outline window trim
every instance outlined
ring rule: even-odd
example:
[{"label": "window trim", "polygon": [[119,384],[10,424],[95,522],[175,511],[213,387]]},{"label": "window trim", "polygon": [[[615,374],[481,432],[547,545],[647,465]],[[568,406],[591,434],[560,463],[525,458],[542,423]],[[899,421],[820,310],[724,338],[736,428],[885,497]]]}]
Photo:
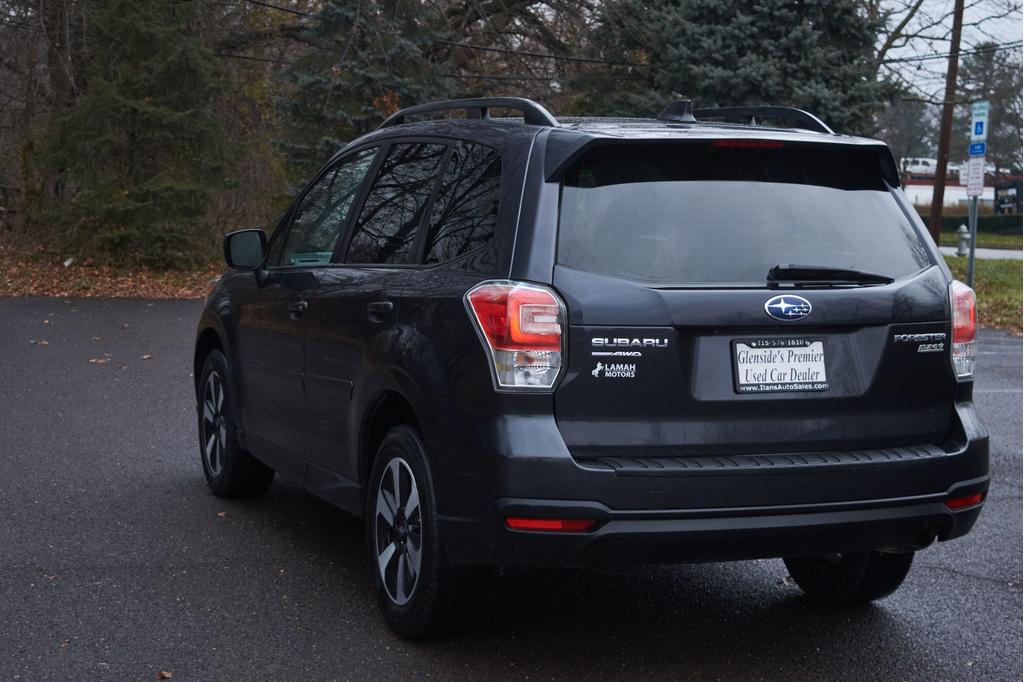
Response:
[{"label": "window trim", "polygon": [[[349,223],[343,252],[336,251],[330,264],[321,264],[317,267],[352,267],[364,269],[410,269],[431,270],[445,267],[452,263],[458,262],[492,246],[493,240],[457,257],[438,263],[425,264],[426,234],[422,224],[418,229],[423,236],[423,242],[413,262],[401,263],[344,263],[339,260],[346,253],[354,224]],[[448,159],[441,162],[444,164],[450,161],[450,155],[456,144],[462,143],[480,146],[493,151],[502,163],[502,179],[505,174],[504,156],[501,150],[492,145],[462,137],[433,135],[404,135],[391,137],[375,142],[383,149],[395,144],[410,143],[421,143],[442,144],[448,147]],[[429,220],[443,181],[445,167],[438,176],[437,183],[425,208],[424,220]],[[378,167],[373,169],[373,178],[376,179]],[[360,203],[359,211],[361,213],[363,196],[359,196]],[[379,156],[382,164],[384,155]],[[368,194],[369,185],[365,189]],[[421,245],[414,244],[414,248]]]},{"label": "window trim", "polygon": [[[268,241],[272,245],[277,238],[286,238],[286,234],[277,235],[291,230],[294,211],[311,187],[327,172],[337,164],[366,149],[377,147],[377,153],[356,195],[329,263],[266,266],[269,270],[282,271],[331,268],[390,269],[411,269],[434,270],[461,261],[493,245],[493,239],[487,243],[454,258],[437,263],[425,264],[426,232],[422,223],[419,227],[420,232],[414,245],[415,257],[412,262],[400,263],[345,263],[340,260],[347,251],[352,235],[355,220],[362,210],[364,201],[391,146],[404,143],[419,143],[440,144],[446,146],[446,158],[442,161],[443,169],[439,174],[426,206],[423,219],[428,222],[441,187],[445,172],[455,145],[462,143],[480,146],[493,151],[499,158],[502,170],[500,186],[504,186],[505,160],[503,152],[493,145],[457,136],[425,135],[403,135],[369,140],[353,148],[340,151],[325,164],[291,204]],[[499,195],[499,216],[501,208],[501,199]]]},{"label": "window trim", "polygon": [[[502,180],[505,174],[504,158],[501,151],[489,145],[461,139],[452,145],[452,154],[456,143],[463,143],[482,147],[491,151],[496,154],[499,162],[498,209],[497,208],[498,223],[495,228],[494,235],[485,243],[458,256],[434,263],[426,263],[426,239],[429,234],[429,221],[425,230],[423,248],[420,254],[420,265],[424,268],[438,268],[454,262],[458,262],[467,257],[489,247],[498,234],[500,227],[500,212],[502,207],[501,190],[503,186]],[[440,182],[437,193],[440,194]],[[434,208],[431,204],[431,213]],[[443,173],[441,179],[443,183]]]},{"label": "window trim", "polygon": [[[323,166],[306,185],[298,196],[294,199],[268,241],[268,260],[274,244],[278,238],[286,241],[282,245],[282,254],[294,222],[295,212],[310,191],[322,178],[342,164],[353,159],[358,154],[369,149],[376,148],[376,154],[354,197],[352,206],[360,205],[367,185],[367,179],[376,169],[382,157],[381,152],[387,145],[386,141],[372,141],[352,149],[337,154],[327,162]],[[328,264],[316,264],[310,263],[289,265],[264,263],[266,269],[274,271],[291,271],[323,267]],[[353,214],[351,207],[349,213],[339,232],[338,243],[344,238],[349,229]],[[331,259],[337,251],[337,243]]]},{"label": "window trim", "polygon": [[[423,260],[422,248],[425,242],[424,222],[429,219],[441,185],[455,143],[452,139],[437,138],[426,136],[411,136],[398,138],[389,138],[385,144],[385,149],[378,156],[368,176],[373,179],[364,185],[359,196],[359,210],[352,213],[345,227],[344,244],[339,239],[339,244],[332,256],[330,264],[347,267],[372,268],[419,267]],[[416,229],[416,238],[404,263],[348,263],[343,260],[346,256],[355,232],[356,221],[363,210],[363,205],[391,148],[401,144],[432,144],[445,147],[440,164],[441,172],[437,174],[430,192],[424,205],[424,213]]]}]

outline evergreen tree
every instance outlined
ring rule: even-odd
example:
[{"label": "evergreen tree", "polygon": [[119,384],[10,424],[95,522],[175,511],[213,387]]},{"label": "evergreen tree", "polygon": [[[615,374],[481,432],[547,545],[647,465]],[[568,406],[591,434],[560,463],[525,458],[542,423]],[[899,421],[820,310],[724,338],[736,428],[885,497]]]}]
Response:
[{"label": "evergreen tree", "polygon": [[[959,99],[968,103],[986,99],[990,105],[986,160],[996,166],[998,176],[1021,173],[1022,164],[1022,83],[1021,52],[998,50],[993,42],[978,45],[975,52],[965,57],[959,72]],[[971,114],[969,105],[957,107],[957,114],[953,129],[950,160],[955,162],[967,158]]]},{"label": "evergreen tree", "polygon": [[34,218],[55,223],[64,232],[66,248],[106,261],[162,266],[182,266],[209,257],[217,237],[204,218],[211,194],[217,188],[224,149],[222,129],[214,115],[214,103],[218,93],[217,59],[191,31],[197,2],[150,0],[111,0],[89,11],[87,88],[67,109],[55,115],[47,131],[42,161],[58,170],[61,186],[60,195],[36,206]]},{"label": "evergreen tree", "polygon": [[435,51],[436,40],[445,36],[444,23],[435,21],[425,5],[415,0],[372,0],[356,3],[345,0],[325,0],[302,37],[313,48],[289,70],[288,77],[293,85],[292,93],[279,102],[289,124],[289,137],[282,141],[297,179],[305,178],[348,140],[374,129],[385,117],[399,108],[446,96],[449,91],[441,75]]},{"label": "evergreen tree", "polygon": [[[878,136],[888,144],[897,160],[909,157],[934,157],[937,132],[934,112],[929,109],[929,105],[923,102],[904,99],[896,99],[877,114]],[[903,92],[904,98],[911,93]]]},{"label": "evergreen tree", "polygon": [[[886,87],[875,80],[873,54],[878,28],[861,10],[861,3],[851,0],[742,0],[726,3],[715,0],[608,0],[595,41],[609,60],[621,60],[632,55],[649,64],[648,74],[631,89],[618,95],[620,102],[651,108],[617,113],[655,115],[657,105],[677,96],[690,97],[697,107],[770,104],[795,106],[817,114],[840,132],[867,133],[873,129],[872,114],[885,99]],[[599,89],[587,98],[599,102],[603,95]]]}]

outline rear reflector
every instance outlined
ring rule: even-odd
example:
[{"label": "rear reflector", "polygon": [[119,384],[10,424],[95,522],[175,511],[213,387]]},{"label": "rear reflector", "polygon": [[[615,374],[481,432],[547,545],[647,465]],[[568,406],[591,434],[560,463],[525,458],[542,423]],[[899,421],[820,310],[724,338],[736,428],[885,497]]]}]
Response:
[{"label": "rear reflector", "polygon": [[968,496],[948,499],[945,503],[948,508],[953,509],[960,509],[977,505],[983,501],[984,497],[984,493],[976,493]]},{"label": "rear reflector", "polygon": [[782,148],[784,143],[780,141],[772,140],[731,139],[722,139],[713,141],[711,146],[717,148],[774,149]]},{"label": "rear reflector", "polygon": [[549,391],[556,383],[562,367],[563,333],[565,322],[564,305],[554,291],[545,286],[509,281],[486,281],[466,292],[466,305],[490,356],[492,371],[498,388]]},{"label": "rear reflector", "polygon": [[596,521],[592,519],[543,519],[510,517],[505,519],[508,528],[516,530],[543,531],[568,532],[581,532],[589,530],[595,525]]},{"label": "rear reflector", "polygon": [[975,368],[975,344],[977,320],[976,313],[976,298],[974,290],[963,283],[958,281],[953,281],[949,288],[952,333],[951,356],[953,367],[957,378],[970,378],[974,376]]}]

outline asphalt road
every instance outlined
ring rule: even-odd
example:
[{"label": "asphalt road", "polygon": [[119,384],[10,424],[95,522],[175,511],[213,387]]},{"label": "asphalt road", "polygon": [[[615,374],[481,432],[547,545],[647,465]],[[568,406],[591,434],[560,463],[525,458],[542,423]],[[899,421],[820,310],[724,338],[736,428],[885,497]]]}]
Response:
[{"label": "asphalt road", "polygon": [[992,489],[980,522],[971,536],[921,552],[906,583],[894,596],[874,606],[836,611],[813,606],[788,581],[781,561],[647,568],[625,573],[571,570],[524,574],[496,579],[481,624],[471,634],[443,641],[409,643],[392,636],[379,619],[368,583],[360,523],[283,481],[258,501],[223,502],[207,492],[197,451],[190,380],[191,343],[199,302],[0,300],[0,562],[0,679],[154,679],[165,670],[177,681],[226,679],[501,678],[557,679],[666,677],[696,680],[792,679],[1021,680],[1021,481],[1021,339],[1002,333],[983,333],[980,347],[977,401],[992,434]]}]

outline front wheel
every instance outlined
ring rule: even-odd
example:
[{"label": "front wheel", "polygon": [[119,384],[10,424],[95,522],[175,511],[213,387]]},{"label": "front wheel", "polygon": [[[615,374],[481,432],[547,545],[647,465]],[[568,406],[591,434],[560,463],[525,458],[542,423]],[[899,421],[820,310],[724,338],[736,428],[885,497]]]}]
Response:
[{"label": "front wheel", "polygon": [[218,350],[213,350],[206,358],[200,378],[200,391],[198,409],[198,423],[200,442],[200,453],[205,477],[212,492],[219,497],[229,498],[259,495],[266,491],[272,483],[274,471],[243,450],[238,442],[232,393],[229,389],[229,369],[225,356]]},{"label": "front wheel", "polygon": [[808,597],[828,604],[846,604],[871,602],[888,596],[901,586],[913,561],[914,553],[884,553],[876,551],[828,555],[819,557],[800,557],[783,559],[792,578]]},{"label": "front wheel", "polygon": [[472,622],[482,589],[483,572],[481,568],[452,566],[444,556],[435,493],[423,443],[415,429],[399,425],[386,434],[375,458],[368,489],[366,518],[369,559],[379,606],[388,625],[399,635],[410,638],[441,635],[465,628]]}]

